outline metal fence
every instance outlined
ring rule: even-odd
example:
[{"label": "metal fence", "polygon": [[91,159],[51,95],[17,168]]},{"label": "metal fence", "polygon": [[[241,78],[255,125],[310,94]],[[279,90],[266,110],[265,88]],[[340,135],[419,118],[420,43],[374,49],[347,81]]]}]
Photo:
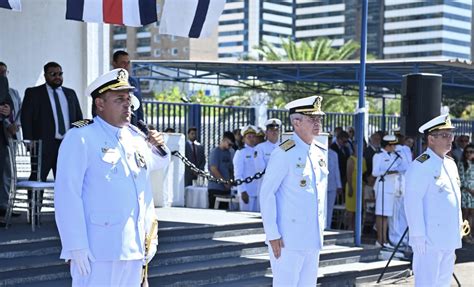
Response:
[{"label": "metal fence", "polygon": [[[148,125],[151,124],[161,131],[167,128],[173,128],[176,132],[186,134],[189,127],[197,127],[198,133],[198,140],[204,145],[206,154],[207,155],[211,149],[217,146],[221,137],[225,131],[232,131],[248,124],[255,124],[256,118],[255,109],[251,107],[241,107],[214,105],[208,105],[181,103],[168,103],[151,100],[144,100],[142,104]],[[332,131],[337,127],[342,127],[345,129],[356,126],[356,114],[330,113],[326,113],[323,123],[323,131],[328,132]],[[384,117],[381,115],[369,115],[368,128],[369,135],[379,130],[386,130],[390,131],[399,126],[400,117],[388,115]],[[267,109],[267,118],[279,118],[282,122],[282,131],[292,131],[292,127],[289,120],[288,111],[279,109]],[[452,122],[456,127],[455,133],[471,135],[474,130],[474,120],[467,120],[453,119]]]}]

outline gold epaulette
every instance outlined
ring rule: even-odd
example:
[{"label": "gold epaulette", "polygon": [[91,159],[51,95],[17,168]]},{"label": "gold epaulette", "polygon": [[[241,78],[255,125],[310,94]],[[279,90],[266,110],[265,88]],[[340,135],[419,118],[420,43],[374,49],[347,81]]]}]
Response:
[{"label": "gold epaulette", "polygon": [[82,119],[84,120],[80,120],[75,122],[71,124],[73,127],[80,128],[88,125],[93,123],[93,120],[91,119]]},{"label": "gold epaulette", "polygon": [[287,151],[294,147],[296,145],[294,141],[290,139],[287,140],[279,145],[279,147],[285,151]]},{"label": "gold epaulette", "polygon": [[431,157],[427,154],[423,154],[416,158],[417,162],[418,160],[421,164],[422,163],[429,159]]},{"label": "gold epaulette", "polygon": [[317,141],[314,141],[314,144],[321,149],[325,151],[327,151],[327,147],[323,144]]}]

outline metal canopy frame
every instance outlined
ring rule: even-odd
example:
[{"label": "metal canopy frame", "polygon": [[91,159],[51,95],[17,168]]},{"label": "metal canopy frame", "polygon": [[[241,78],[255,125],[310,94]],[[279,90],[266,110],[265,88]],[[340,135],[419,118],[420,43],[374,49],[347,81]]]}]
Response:
[{"label": "metal canopy frame", "polygon": [[[292,86],[292,90],[304,93],[324,93],[334,89],[341,89],[345,91],[358,91],[360,65],[359,61],[339,61],[291,62],[287,61],[277,62],[244,61],[232,62],[210,61],[193,61],[177,60],[175,61],[132,61],[133,74],[140,79],[158,80],[205,84],[263,90],[275,90],[286,91],[289,84],[299,84]],[[443,97],[460,100],[474,101],[474,66],[470,61],[450,60],[408,60],[404,61],[396,60],[373,60],[366,63],[366,80],[367,96],[380,97],[387,94],[399,95],[401,91],[401,84],[403,75],[414,73],[434,73],[443,75]],[[275,87],[275,83],[283,84]]]}]

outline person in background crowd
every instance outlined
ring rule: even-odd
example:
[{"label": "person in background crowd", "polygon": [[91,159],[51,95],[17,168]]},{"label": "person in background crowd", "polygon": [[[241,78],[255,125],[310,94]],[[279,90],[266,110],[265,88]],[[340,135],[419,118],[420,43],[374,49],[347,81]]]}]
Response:
[{"label": "person in background crowd", "polygon": [[461,160],[464,148],[469,144],[469,136],[465,135],[460,135],[456,137],[454,148],[451,151],[452,156],[458,164]]},{"label": "person in background crowd", "polygon": [[163,131],[166,133],[175,133],[175,129],[170,127],[168,127]]},{"label": "person in background crowd", "polygon": [[[138,120],[144,120],[144,115],[143,111],[142,98],[140,86],[138,80],[131,76],[129,76],[129,84],[134,87],[133,93],[138,100],[140,104],[139,108],[133,113],[131,123],[135,125]],[[112,63],[113,69],[121,68],[126,70],[130,75],[130,58],[128,52],[121,50],[117,50],[119,51],[114,52],[112,59],[113,59]]]},{"label": "person in background crowd", "polygon": [[[0,194],[0,216],[5,216],[8,205],[9,194],[9,190],[5,188],[4,177],[3,175],[7,165],[7,161],[6,161],[8,149],[7,150],[8,142],[8,138],[4,132],[5,126],[6,124],[5,119],[9,117],[11,114],[13,104],[11,98],[9,94],[9,89],[8,80],[5,76],[1,75],[0,78],[0,130],[3,132],[0,132]],[[0,223],[1,226],[4,226],[4,223]]]},{"label": "person in background crowd", "polygon": [[[233,179],[233,175],[234,171],[232,159],[233,155],[230,150],[234,144],[235,139],[233,132],[226,131],[223,135],[218,147],[214,148],[209,155],[209,171],[212,176],[216,178],[227,180]],[[231,196],[231,185],[227,184],[217,183],[209,180],[208,185],[208,190],[209,208],[214,208],[215,201],[216,195]],[[227,209],[226,203],[219,207],[222,209]]]},{"label": "person in background crowd", "polygon": [[425,152],[418,157],[411,163],[406,173],[405,209],[409,228],[409,243],[413,251],[413,268],[415,279],[415,286],[450,286],[452,281],[455,259],[455,249],[462,248],[461,235],[461,229],[462,223],[460,181],[458,171],[454,160],[445,156],[451,148],[453,137],[453,128],[449,115],[445,114],[434,118],[421,126],[418,131],[423,134],[428,146]]},{"label": "person in background crowd", "polygon": [[[58,172],[55,184],[55,217],[62,245],[61,259],[70,260],[70,270],[72,278],[72,286],[139,286],[142,279],[142,266],[153,258],[157,249],[157,224],[150,182],[151,171],[166,167],[170,161],[170,151],[164,144],[163,135],[155,130],[150,130],[147,137],[139,129],[130,124],[132,107],[137,110],[139,103],[131,92],[135,87],[129,85],[128,72],[124,69],[115,69],[99,77],[89,85],[86,93],[92,97],[97,113],[93,120],[86,120],[74,123],[76,127],[68,132],[60,148],[58,162]],[[145,248],[145,240],[148,236],[151,240],[149,248]],[[163,149],[167,154],[163,156],[159,154],[158,148]]]},{"label": "person in background crowd", "polygon": [[348,144],[346,144],[350,151],[350,154],[354,154],[352,153],[356,152],[356,149],[354,149],[353,143],[355,136],[355,129],[352,127],[347,127],[346,130],[349,136],[347,143]]},{"label": "person in background crowd", "polygon": [[235,140],[233,147],[232,147],[234,151],[236,151],[244,147],[243,139],[242,138],[241,129],[234,129],[233,132]]},{"label": "person in background crowd", "polygon": [[328,173],[325,153],[327,149],[313,138],[322,130],[321,118],[324,114],[321,110],[322,96],[313,96],[296,100],[287,104],[285,108],[289,109],[290,120],[295,132],[290,139],[282,143],[272,154],[267,167],[267,173],[264,177],[261,190],[261,198],[262,216],[273,276],[273,286],[316,286],[318,273],[319,255],[323,245],[323,236],[325,224],[325,199]]},{"label": "person in background crowd", "polygon": [[[463,153],[461,159],[458,164],[458,167],[461,184],[462,206],[463,218],[467,220],[472,228],[474,228],[474,144],[469,144],[463,148]],[[473,237],[472,232],[465,240],[473,244]]]},{"label": "person in background crowd", "polygon": [[377,236],[376,247],[394,248],[387,239],[388,217],[393,216],[394,210],[394,200],[395,194],[400,187],[399,176],[400,172],[406,171],[406,166],[402,156],[395,153],[395,147],[398,142],[396,137],[393,135],[387,135],[382,138],[381,151],[373,156],[373,166],[372,175],[377,178],[375,183],[376,205],[376,220]]},{"label": "person in background crowd", "polygon": [[[338,194],[342,193],[342,185],[340,175],[338,156],[336,152],[332,149],[328,149],[328,168],[329,172],[328,177],[327,200],[326,217],[326,228],[330,230],[332,221],[334,205],[335,205],[337,193]],[[328,142],[331,143],[332,141],[332,135],[330,134],[328,138]]]},{"label": "person in background crowd", "polygon": [[264,130],[260,127],[257,127],[256,141],[256,145],[257,145],[261,143],[265,142],[265,135],[266,135]]},{"label": "person in background crowd", "polygon": [[[44,67],[44,76],[46,83],[39,86],[27,88],[25,94],[21,111],[21,123],[24,140],[42,140],[41,159],[41,170],[37,170],[38,165],[34,161],[38,161],[38,157],[32,158],[31,173],[29,180],[37,180],[37,174],[39,171],[41,181],[46,181],[49,173],[52,169],[54,178],[56,176],[57,160],[59,147],[67,131],[72,127],[72,123],[83,119],[81,108],[75,91],[63,86],[63,73],[62,68],[57,62],[49,62]],[[27,196],[31,198],[32,195],[30,191]]]},{"label": "person in background crowd", "polygon": [[[346,220],[347,224],[346,225],[348,230],[354,230],[355,222],[356,201],[357,181],[357,153],[353,153],[349,158],[347,162],[347,181],[345,191]],[[362,169],[362,173],[366,173],[365,172],[367,168],[365,158],[363,158]],[[353,141],[352,144],[356,151],[357,149],[357,142]],[[366,185],[363,183],[363,187]]]},{"label": "person in background crowd", "polygon": [[347,161],[350,156],[351,155],[350,150],[347,146],[347,142],[349,138],[349,135],[346,131],[342,131],[338,133],[338,134],[335,142],[330,145],[330,148],[336,152],[338,154],[341,183],[343,187],[346,185],[347,179]]},{"label": "person in background crowd", "polygon": [[[185,144],[185,157],[192,162],[195,166],[201,170],[203,170],[205,166],[206,162],[204,148],[197,140],[197,129],[198,128],[194,127],[189,128],[187,133],[188,139]],[[192,181],[197,179],[197,175],[188,167],[186,165],[185,170],[185,186],[189,186],[193,184]]]},{"label": "person in background crowd", "polygon": [[[258,154],[255,148],[257,128],[249,124],[241,129],[245,146],[236,152],[233,159],[234,169],[234,174],[236,179],[244,179],[257,173],[256,159]],[[240,211],[252,211],[256,212],[260,211],[259,200],[258,202],[259,194],[259,180],[253,180],[252,182],[239,185],[237,187],[240,199]]]},{"label": "person in background crowd", "polygon": [[[5,142],[6,144],[9,138],[16,139],[21,139],[22,138],[20,129],[21,125],[20,119],[21,109],[21,99],[17,90],[10,87],[8,87],[8,91],[9,99],[12,105],[10,114],[6,117],[5,115],[3,118],[3,125],[5,133]],[[4,213],[3,209],[6,209],[6,203],[10,192],[11,182],[11,169],[9,168],[10,162],[10,157],[8,153],[9,152],[5,152],[5,156],[0,158],[4,158],[5,160],[3,167],[3,185],[1,180],[0,183],[0,189],[4,189],[0,191],[1,195],[0,198],[0,216]],[[7,66],[4,62],[0,62],[0,77],[4,77],[7,81],[7,76],[9,72]],[[17,217],[21,215],[13,211],[12,216]]]},{"label": "person in background crowd", "polygon": [[279,144],[279,139],[281,123],[280,119],[273,118],[267,120],[265,124],[266,129],[265,135],[267,140],[265,142],[261,143],[256,146],[257,156],[256,163],[258,171],[262,171],[265,170],[272,152]]},{"label": "person in background crowd", "polygon": [[380,133],[374,132],[370,137],[368,146],[365,148],[363,153],[367,168],[365,173],[363,175],[365,183],[364,188],[364,199],[365,203],[369,205],[367,208],[370,208],[371,212],[374,206],[375,200],[374,186],[376,178],[372,175],[372,171],[373,157],[376,153],[380,152],[381,146],[381,139]]}]

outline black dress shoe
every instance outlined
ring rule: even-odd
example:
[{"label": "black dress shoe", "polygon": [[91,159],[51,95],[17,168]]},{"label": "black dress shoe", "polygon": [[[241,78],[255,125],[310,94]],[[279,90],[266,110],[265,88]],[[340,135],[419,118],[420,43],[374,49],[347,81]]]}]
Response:
[{"label": "black dress shoe", "polygon": [[[0,228],[2,228],[6,227],[6,223],[2,222],[0,222]],[[11,224],[7,225],[10,226],[11,226]]]}]

